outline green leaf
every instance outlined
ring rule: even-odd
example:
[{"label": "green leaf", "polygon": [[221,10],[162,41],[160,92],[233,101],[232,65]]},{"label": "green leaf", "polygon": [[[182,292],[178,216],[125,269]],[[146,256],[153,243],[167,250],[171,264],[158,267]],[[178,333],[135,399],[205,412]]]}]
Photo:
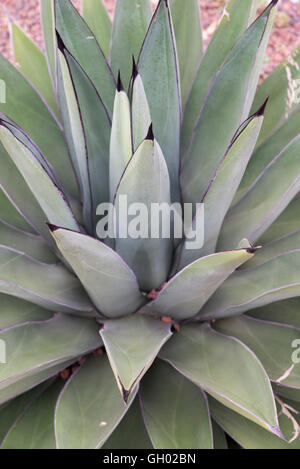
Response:
[{"label": "green leaf", "polygon": [[110,142],[109,169],[110,200],[113,202],[118,185],[126,166],[132,156],[131,126],[130,105],[129,100],[125,92],[122,88],[121,82],[119,79],[119,87],[116,92],[115,99]]},{"label": "green leaf", "polygon": [[272,322],[290,325],[300,329],[300,297],[295,297],[287,300],[275,302],[260,308],[252,309],[247,313],[252,317]]},{"label": "green leaf", "polygon": [[[162,346],[171,336],[170,325],[164,323],[156,319],[139,315],[135,315],[117,320],[105,321],[104,326],[100,333],[103,341],[118,385],[124,400],[126,402],[134,389],[152,364]],[[131,340],[134,336],[135,340]]]},{"label": "green leaf", "polygon": [[278,434],[278,425],[274,399],[270,382],[266,373],[261,364],[253,353],[246,346],[236,339],[227,337],[215,331],[207,323],[200,325],[191,325],[182,327],[180,332],[173,337],[161,351],[160,357],[169,362],[177,370],[193,382],[201,387],[227,407],[232,409],[270,431]]},{"label": "green leaf", "polygon": [[[220,162],[213,177],[209,183],[204,196],[201,202],[204,203],[204,243],[202,248],[198,249],[188,249],[186,241],[179,247],[180,263],[181,269],[198,258],[215,252],[218,238],[223,222],[246,168],[253,151],[263,120],[262,113],[264,109],[260,109],[240,131],[231,143],[224,156]],[[195,230],[196,219],[194,219],[191,230]],[[195,217],[199,216],[197,211]],[[224,192],[224,187],[228,188]]]},{"label": "green leaf", "polygon": [[[283,211],[300,190],[300,162],[299,158],[300,144],[300,135],[299,135],[289,143],[281,153],[274,158],[267,168],[263,170],[257,180],[249,189],[244,196],[228,213],[223,225],[218,245],[218,249],[229,249],[234,246],[243,238],[247,238],[251,243],[255,243]],[[280,184],[277,183],[280,178]]]},{"label": "green leaf", "polygon": [[79,226],[64,195],[54,179],[46,164],[43,166],[35,154],[20,141],[13,133],[13,128],[8,129],[8,125],[1,121],[0,130],[0,137],[3,145],[25,180],[31,191],[37,200],[49,222],[59,224],[68,228],[78,230]]},{"label": "green leaf", "polygon": [[1,366],[0,371],[0,389],[4,389],[12,384],[58,365],[69,360],[75,359],[102,346],[102,342],[98,333],[99,327],[95,321],[58,314],[51,320],[44,322],[35,322],[12,328],[7,329],[0,332],[0,338],[6,342],[6,348],[7,362],[5,366]]},{"label": "green leaf", "polygon": [[85,235],[51,226],[53,236],[58,247],[69,264],[70,264],[96,306],[102,314],[108,317],[117,317],[126,315],[134,312],[142,305],[144,301],[138,287],[136,279],[133,273],[117,253],[101,242]]},{"label": "green leaf", "polygon": [[21,251],[38,260],[45,263],[53,263],[57,262],[57,258],[54,253],[46,243],[41,236],[32,234],[21,230],[2,221],[0,221],[0,245],[12,248],[12,249]]},{"label": "green leaf", "polygon": [[112,30],[110,54],[110,59],[112,70],[116,76],[119,70],[124,80],[124,85],[127,90],[131,75],[131,66],[130,57],[138,57],[152,14],[152,9],[150,0],[117,0],[114,13],[114,18]]},{"label": "green leaf", "polygon": [[94,35],[83,19],[69,0],[56,0],[56,27],[61,38],[66,47],[78,62],[87,74],[95,86],[110,116],[112,113],[115,90],[115,82],[106,59]]},{"label": "green leaf", "polygon": [[186,267],[173,277],[164,287],[159,293],[156,299],[147,306],[150,310],[163,315],[171,316],[172,318],[181,320],[190,318],[196,315],[209,298],[232,272],[239,266],[251,258],[253,254],[247,250],[243,249],[234,251],[224,252],[201,258]]},{"label": "green leaf", "polygon": [[70,313],[79,313],[90,316],[95,314],[93,306],[90,302],[78,279],[73,275],[61,264],[46,264],[36,260],[26,255],[22,252],[0,246],[0,292],[26,300],[52,311],[56,311]]},{"label": "green leaf", "polygon": [[276,129],[284,124],[286,120],[299,106],[294,98],[295,88],[294,90],[293,81],[300,78],[300,47],[299,47],[291,53],[289,60],[283,62],[270,76],[266,78],[257,90],[253,104],[252,109],[254,109],[269,95],[269,100],[268,107],[266,110],[265,119],[260,136],[257,144],[260,145],[267,140],[265,139],[272,138],[273,133]]},{"label": "green leaf", "polygon": [[[182,132],[182,156],[185,158],[191,139],[194,127],[200,114],[203,103],[207,94],[212,86],[214,77],[219,70],[228,54],[231,50],[238,38],[242,35],[249,25],[253,17],[254,6],[255,0],[244,0],[242,4],[239,0],[231,0],[226,7],[227,15],[224,15],[211,40],[197,70],[194,81],[187,100],[184,112]],[[257,104],[256,110],[266,98],[266,96]],[[195,44],[189,50],[190,54],[192,50],[196,50]],[[186,64],[186,51],[182,51],[185,53],[184,60]],[[179,4],[181,0],[174,0]],[[182,28],[186,24],[183,22]]]},{"label": "green leaf", "polygon": [[1,449],[55,449],[54,418],[54,413],[56,402],[62,387],[62,381],[58,380],[52,384],[26,408],[25,412],[20,415],[10,429],[1,446]]},{"label": "green leaf", "polygon": [[103,450],[114,449],[124,449],[128,450],[133,449],[133,450],[140,449],[153,449],[145,427],[138,398],[136,398],[127,413],[113,433],[102,447]]},{"label": "green leaf", "polygon": [[91,81],[77,62],[66,50],[65,55],[69,65],[81,115],[86,147],[89,182],[91,188],[92,206],[92,216],[93,234],[95,234],[95,224],[96,210],[99,204],[109,200],[109,138],[111,130],[110,125],[110,120],[106,112],[100,97]]},{"label": "green leaf", "polygon": [[[1,144],[0,145],[1,172],[0,181],[0,195],[1,217],[2,222],[10,225],[15,227],[20,230],[25,231],[32,234],[37,234],[33,227],[28,223],[24,217],[7,196],[5,190],[3,179],[6,178],[7,168],[5,164],[8,160],[11,166],[15,171],[15,166],[11,161],[8,155],[5,156],[6,153]],[[24,188],[27,184],[23,181]],[[22,181],[21,175],[19,175],[20,180]],[[30,193],[29,188],[28,191]]]},{"label": "green leaf", "polygon": [[129,408],[123,401],[118,389],[108,361],[106,356],[95,358],[90,356],[77,372],[71,378],[67,383],[57,403],[55,419],[55,428],[57,445],[58,449],[97,449],[101,447],[115,429]]},{"label": "green leaf", "polygon": [[[159,210],[160,204],[169,210],[170,204],[170,184],[167,166],[160,148],[157,142],[151,137],[147,136],[134,155],[128,165],[120,182],[115,199],[116,217],[116,250],[119,254],[135,272],[142,291],[148,291],[159,287],[168,277],[172,259],[172,243],[171,232],[168,238],[160,228]],[[129,215],[125,221],[124,209],[125,201],[129,211]],[[158,216],[152,215],[154,204],[158,207]],[[170,222],[166,219],[167,227],[170,232]],[[152,213],[150,224],[148,214]],[[128,227],[124,224],[128,221]],[[148,225],[144,226],[147,220]]]},{"label": "green leaf", "polygon": [[56,90],[57,66],[56,41],[55,24],[55,0],[40,0],[41,20],[47,60],[48,66],[52,81],[53,89]]},{"label": "green leaf", "polygon": [[112,25],[110,18],[104,5],[102,0],[82,0],[82,15],[89,27],[92,31],[105,55],[108,59],[109,53],[110,41]]},{"label": "green leaf", "polygon": [[300,275],[298,266],[300,259],[300,250],[297,250],[279,255],[264,264],[240,271],[235,273],[229,277],[210,299],[203,308],[200,313],[201,319],[216,318],[227,317],[240,314],[252,309],[269,304],[273,302],[299,296],[300,290]]},{"label": "green leaf", "polygon": [[212,449],[213,445],[211,422],[208,411],[207,400],[202,390],[193,384],[183,376],[178,373],[167,364],[158,360],[153,366],[142,382],[140,394],[141,398],[141,403],[146,426],[154,448],[157,449]]},{"label": "green leaf", "polygon": [[176,202],[180,201],[179,180],[180,148],[179,138],[180,136],[181,108],[181,103],[179,77],[176,48],[168,2],[164,0],[160,0],[156,11],[153,16],[139,56],[138,67],[145,89],[149,104],[156,138],[162,149],[168,168],[171,184],[171,198],[172,202]]},{"label": "green leaf", "polygon": [[70,155],[77,179],[80,191],[83,208],[83,215],[84,223],[89,233],[92,233],[92,217],[93,211],[92,204],[90,180],[88,165],[88,159],[86,141],[81,114],[72,79],[68,65],[64,54],[67,53],[61,44],[61,50],[58,51],[58,95],[64,128],[65,135],[69,150]]},{"label": "green leaf", "polygon": [[151,124],[151,118],[149,106],[144,87],[141,77],[136,69],[134,69],[134,73],[137,75],[133,75],[132,92],[131,108],[132,122],[132,131],[133,147],[135,152],[147,135],[148,130]]},{"label": "green leaf", "polygon": [[289,388],[283,385],[279,384],[273,384],[273,389],[275,393],[284,397],[291,400],[296,401],[299,403],[300,401],[300,390],[295,388]]},{"label": "green leaf", "polygon": [[198,0],[192,0],[188,2],[183,2],[180,0],[170,0],[170,6],[174,27],[178,56],[181,81],[181,87],[182,103],[184,104],[191,88],[197,68],[203,52],[202,35],[202,30]]},{"label": "green leaf", "polygon": [[[241,416],[229,409],[225,407],[218,402],[211,398],[210,397],[209,403],[213,418],[224,428],[227,433],[245,449],[296,449],[300,449],[300,441],[299,436],[295,442],[290,444],[277,436],[263,429],[254,423]],[[283,414],[279,419],[280,421],[280,426],[289,439],[293,437],[293,428],[291,420]],[[299,420],[296,414],[295,419]],[[298,405],[297,408],[300,410]]]},{"label": "green leaf", "polygon": [[[256,181],[260,177],[262,172],[265,171],[268,166],[290,143],[293,140],[299,135],[299,126],[300,110],[293,113],[270,137],[257,148],[252,157],[234,199],[233,203],[234,205],[240,200]],[[265,110],[269,109],[269,100],[267,105]]]},{"label": "green leaf", "polygon": [[300,330],[289,326],[276,324],[248,317],[243,316],[221,320],[216,322],[214,326],[218,331],[229,336],[235,337],[241,341],[251,349],[259,359],[266,370],[271,381],[276,382],[281,382],[285,385],[300,389],[300,367],[293,363],[292,357],[293,351],[292,344],[297,340],[300,346]]},{"label": "green leaf", "polygon": [[0,111],[11,119],[27,133],[36,144],[47,159],[50,164],[54,167],[57,173],[66,186],[68,190],[73,196],[77,196],[77,190],[76,183],[70,162],[61,126],[41,98],[19,71],[8,62],[4,57],[0,55],[0,59],[1,79],[5,81],[6,87],[6,103],[0,103]]},{"label": "green leaf", "polygon": [[213,438],[214,444],[214,449],[219,449],[225,450],[223,449],[228,449],[227,441],[226,438],[225,433],[222,429],[216,422],[212,421]]},{"label": "green leaf", "polygon": [[259,78],[260,70],[265,53],[267,43],[276,9],[275,4],[279,0],[274,0],[267,9],[246,31],[235,44],[221,67],[218,71],[205,98],[204,104],[194,127],[191,141],[189,145],[189,151],[183,166],[182,177],[183,198],[185,202],[197,202],[204,196],[208,181],[212,179],[214,172],[231,141],[238,127],[247,119]]},{"label": "green leaf", "polygon": [[53,313],[47,311],[38,306],[28,302],[9,296],[0,293],[0,330],[30,321],[39,321],[46,320],[50,319],[53,315]]}]

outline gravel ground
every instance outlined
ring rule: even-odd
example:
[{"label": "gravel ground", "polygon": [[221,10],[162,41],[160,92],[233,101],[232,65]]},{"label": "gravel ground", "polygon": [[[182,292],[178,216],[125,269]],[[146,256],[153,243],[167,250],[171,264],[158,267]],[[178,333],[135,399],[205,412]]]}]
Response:
[{"label": "gravel ground", "polygon": [[[275,25],[267,51],[267,55],[264,66],[263,74],[268,75],[282,60],[286,59],[289,55],[300,43],[300,0],[281,0],[279,8],[279,12],[275,21]],[[40,47],[43,47],[41,30],[39,16],[39,0],[2,0],[0,8],[0,52],[6,56],[9,60],[13,61],[13,55],[9,38],[9,21],[8,16],[17,21],[20,25]],[[203,27],[205,44],[207,44],[217,25],[221,17],[226,0],[199,0],[201,9]],[[106,5],[112,17],[115,0],[103,0]],[[80,9],[81,0],[72,0],[76,7]],[[152,0],[154,5],[158,0]]]}]

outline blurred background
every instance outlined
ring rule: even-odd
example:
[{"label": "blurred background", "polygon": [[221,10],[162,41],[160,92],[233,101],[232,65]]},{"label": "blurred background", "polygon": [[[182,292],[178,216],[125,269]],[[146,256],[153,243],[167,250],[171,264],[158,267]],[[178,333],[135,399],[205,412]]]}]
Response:
[{"label": "blurred background", "polygon": [[[276,18],[274,27],[264,64],[263,75],[266,76],[272,72],[276,66],[284,60],[288,58],[291,52],[300,45],[300,0],[280,0],[279,11]],[[17,22],[32,39],[43,49],[39,13],[39,0],[2,0],[0,7],[0,52],[11,61],[13,61],[13,53],[9,38],[9,18]],[[227,0],[199,0],[202,18],[205,46],[208,43],[211,36],[215,30],[223,13]],[[103,1],[112,17],[116,0],[103,0]],[[80,10],[81,4],[81,0],[72,0],[75,6]],[[152,0],[154,7],[158,0]]]}]

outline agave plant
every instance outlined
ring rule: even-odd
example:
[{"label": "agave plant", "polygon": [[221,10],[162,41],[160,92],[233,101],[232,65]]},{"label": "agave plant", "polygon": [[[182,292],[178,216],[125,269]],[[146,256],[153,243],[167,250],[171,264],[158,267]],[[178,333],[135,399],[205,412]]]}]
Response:
[{"label": "agave plant", "polygon": [[[278,2],[273,0],[258,17],[259,0],[231,0],[205,54],[202,49],[202,34],[197,0],[160,0],[154,13],[149,0],[117,0],[113,25],[101,0],[83,0],[82,17],[68,0],[40,0],[46,55],[41,52],[15,23],[10,24],[18,69],[0,57],[0,76],[6,86],[6,102],[1,104],[0,285],[0,368],[0,439],[2,448],[88,448],[225,449],[234,443],[244,448],[300,448],[300,364],[300,228],[300,107],[295,98],[294,81],[300,78],[300,49],[259,86],[259,77]],[[182,237],[98,237],[97,225],[106,218],[98,207],[110,202],[119,214],[123,195],[130,203],[157,204],[200,204]],[[204,204],[204,245],[190,250],[187,240],[203,215]]]}]

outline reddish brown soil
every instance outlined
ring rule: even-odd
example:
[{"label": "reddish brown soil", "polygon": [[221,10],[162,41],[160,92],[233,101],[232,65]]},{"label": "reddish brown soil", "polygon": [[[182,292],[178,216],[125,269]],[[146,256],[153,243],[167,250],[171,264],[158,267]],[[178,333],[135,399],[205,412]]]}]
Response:
[{"label": "reddish brown soil", "polygon": [[[264,67],[264,75],[268,74],[300,44],[300,0],[281,0],[278,13],[268,49]],[[39,16],[39,0],[2,0],[0,8],[0,50],[8,59],[13,60],[13,56],[9,39],[9,25],[8,14],[19,23],[38,45],[42,47],[42,37]],[[218,23],[224,7],[226,0],[199,0],[200,3],[204,33],[205,45],[208,42]],[[103,0],[107,7],[110,14],[113,15],[115,0]],[[80,9],[81,0],[72,0],[76,7]],[[158,0],[153,0],[154,5]]]}]

